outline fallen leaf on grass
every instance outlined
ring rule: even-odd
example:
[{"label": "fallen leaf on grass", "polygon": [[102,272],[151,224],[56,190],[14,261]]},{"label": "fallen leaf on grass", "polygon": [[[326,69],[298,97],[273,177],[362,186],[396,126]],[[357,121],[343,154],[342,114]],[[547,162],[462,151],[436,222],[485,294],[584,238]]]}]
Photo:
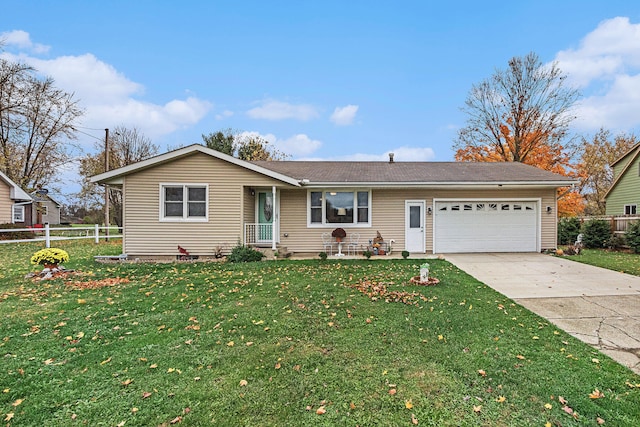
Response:
[{"label": "fallen leaf on grass", "polygon": [[239,386],[243,387],[248,385],[248,382],[247,381],[243,379],[243,381],[242,379],[239,383]]},{"label": "fallen leaf on grass", "polygon": [[598,418],[597,416],[596,421],[598,424],[599,425],[601,425],[605,423],[605,420],[599,417]]},{"label": "fallen leaf on grass", "polygon": [[16,407],[20,405],[24,400],[25,399],[18,399],[12,403],[12,406]]},{"label": "fallen leaf on grass", "polygon": [[109,357],[109,358],[101,362],[100,365],[104,365],[110,362],[111,362],[112,358],[113,357]]},{"label": "fallen leaf on grass", "polygon": [[122,384],[122,385],[126,387],[126,386],[130,385],[133,381],[132,379],[128,379],[120,383]]},{"label": "fallen leaf on grass", "polygon": [[486,373],[483,369],[479,369],[481,370],[478,370],[478,374],[482,376],[483,377],[487,376],[486,375]]},{"label": "fallen leaf on grass", "polygon": [[356,406],[352,401],[349,406],[351,410],[357,409],[356,408]]},{"label": "fallen leaf on grass", "polygon": [[545,409],[550,410],[552,409],[552,405],[548,403],[544,405]]},{"label": "fallen leaf on grass", "polygon": [[596,388],[594,391],[589,394],[589,397],[592,399],[596,399],[603,398],[605,397],[603,393],[599,390]]},{"label": "fallen leaf on grass", "polygon": [[406,409],[410,409],[409,410],[413,408],[413,405],[411,400],[409,400],[405,402],[405,405]]},{"label": "fallen leaf on grass", "polygon": [[473,407],[473,411],[476,413],[480,413],[482,409],[482,405],[474,405]]},{"label": "fallen leaf on grass", "polygon": [[573,413],[573,409],[569,407],[566,405],[564,405],[562,409],[565,412],[570,415],[574,414]]},{"label": "fallen leaf on grass", "polygon": [[148,398],[153,394],[150,392],[143,392],[142,395],[142,399],[144,399]]},{"label": "fallen leaf on grass", "polygon": [[316,411],[317,416],[318,415],[322,415],[326,413],[326,408],[324,406],[320,406]]},{"label": "fallen leaf on grass", "polygon": [[179,423],[182,421],[182,417],[181,416],[177,416],[177,417],[170,421],[170,423],[171,425]]},{"label": "fallen leaf on grass", "polygon": [[14,413],[12,412],[8,413],[7,413],[4,419],[4,421],[8,422],[9,421],[14,418]]},{"label": "fallen leaf on grass", "polygon": [[524,360],[526,359],[525,356],[521,355],[517,355],[516,357],[520,360]]},{"label": "fallen leaf on grass", "polygon": [[558,400],[561,404],[566,405],[568,403],[567,400],[565,400],[562,396],[558,396]]},{"label": "fallen leaf on grass", "polygon": [[503,396],[499,396],[496,400],[496,402],[501,403],[505,402],[506,400],[507,399]]},{"label": "fallen leaf on grass", "polygon": [[418,425],[418,420],[414,415],[413,413],[411,416],[411,421],[413,425]]},{"label": "fallen leaf on grass", "polygon": [[388,394],[392,396],[396,394],[397,393],[397,389],[393,388],[389,390],[388,393]]}]

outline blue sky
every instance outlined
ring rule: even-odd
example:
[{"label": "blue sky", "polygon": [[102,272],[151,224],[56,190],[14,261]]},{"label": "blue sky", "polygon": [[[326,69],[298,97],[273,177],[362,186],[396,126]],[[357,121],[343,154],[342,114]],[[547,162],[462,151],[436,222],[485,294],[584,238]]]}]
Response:
[{"label": "blue sky", "polygon": [[[3,57],[27,62],[54,78],[59,87],[75,93],[85,111],[81,130],[100,138],[104,129],[122,125],[138,128],[164,150],[202,141],[201,134],[227,128],[258,133],[295,159],[385,159],[389,151],[396,152],[396,160],[453,160],[452,142],[466,118],[460,110],[472,85],[490,76],[498,68],[505,68],[509,58],[535,51],[544,63],[556,61],[584,96],[576,108],[575,133],[589,135],[602,126],[613,131],[637,132],[640,128],[640,8],[640,3],[626,0],[580,1],[380,1],[45,1],[22,0],[3,3],[0,19],[0,38],[4,40]],[[95,139],[80,133],[79,144],[91,153]]]}]

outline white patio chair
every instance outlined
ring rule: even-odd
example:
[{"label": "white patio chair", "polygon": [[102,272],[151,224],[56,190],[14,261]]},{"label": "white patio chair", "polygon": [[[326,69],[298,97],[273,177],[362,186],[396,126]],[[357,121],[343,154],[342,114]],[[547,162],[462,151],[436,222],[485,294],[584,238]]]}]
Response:
[{"label": "white patio chair", "polygon": [[350,255],[357,255],[357,254],[359,243],[360,234],[358,233],[350,233],[349,236],[349,242],[347,246],[347,254]]},{"label": "white patio chair", "polygon": [[322,232],[323,251],[328,253],[330,255],[334,254],[333,253],[333,249],[334,243],[331,234],[327,232],[323,233]]}]

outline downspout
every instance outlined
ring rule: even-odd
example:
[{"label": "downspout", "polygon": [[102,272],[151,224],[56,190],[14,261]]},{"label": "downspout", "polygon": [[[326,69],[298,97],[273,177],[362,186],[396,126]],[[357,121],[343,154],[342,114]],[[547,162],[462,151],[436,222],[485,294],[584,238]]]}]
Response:
[{"label": "downspout", "polygon": [[272,193],[273,207],[274,217],[272,223],[272,250],[276,250],[277,249],[276,242],[276,232],[277,228],[276,226],[276,222],[279,221],[279,212],[277,208],[276,197],[276,187],[272,185]]}]

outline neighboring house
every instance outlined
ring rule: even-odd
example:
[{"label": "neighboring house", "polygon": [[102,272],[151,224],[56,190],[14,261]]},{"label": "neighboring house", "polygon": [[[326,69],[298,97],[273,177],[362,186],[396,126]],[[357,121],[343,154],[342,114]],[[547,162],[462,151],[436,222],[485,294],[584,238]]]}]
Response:
[{"label": "neighboring house", "polygon": [[246,162],[199,145],[192,145],[95,176],[93,182],[121,187],[123,192],[123,251],[131,257],[159,256],[176,256],[178,244],[194,255],[211,255],[218,245],[227,251],[238,243],[271,247],[281,245],[296,253],[319,253],[323,248],[322,234],[339,227],[360,235],[360,243],[365,246],[380,232],[386,241],[394,240],[394,250],[419,253],[474,252],[535,252],[556,247],[557,219],[556,189],[577,183],[572,179],[520,163],[420,162],[394,162],[390,154],[390,162],[314,162],[298,161]]},{"label": "neighboring house", "polygon": [[606,207],[606,215],[636,215],[640,214],[639,205],[640,207],[640,143],[634,146],[626,153],[612,164],[614,179],[612,186],[605,195]]},{"label": "neighboring house", "polygon": [[56,225],[61,223],[61,204],[56,201],[48,195],[46,191],[38,190],[31,193],[33,201],[31,205],[31,214],[32,224],[43,224],[48,223],[51,225],[56,224]]},{"label": "neighboring house", "polygon": [[10,223],[21,224],[27,224],[28,216],[28,208],[32,200],[31,196],[23,190],[3,173],[0,171],[0,224]]}]

